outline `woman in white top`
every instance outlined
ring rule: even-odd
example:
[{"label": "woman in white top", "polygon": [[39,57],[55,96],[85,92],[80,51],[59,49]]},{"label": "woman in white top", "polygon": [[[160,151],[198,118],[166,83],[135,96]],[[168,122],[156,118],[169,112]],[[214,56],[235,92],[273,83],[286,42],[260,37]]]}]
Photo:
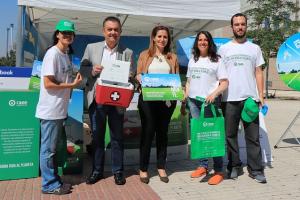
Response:
[{"label": "woman in white top", "polygon": [[36,117],[40,119],[41,131],[40,165],[42,180],[42,193],[49,194],[63,195],[71,192],[71,188],[70,184],[63,184],[58,174],[58,167],[56,161],[58,141],[63,133],[63,124],[67,114],[68,105],[70,97],[71,89],[79,85],[82,79],[81,75],[78,73],[74,80],[72,80],[72,73],[73,71],[68,54],[71,49],[71,45],[74,39],[75,33],[74,23],[68,20],[60,20],[56,26],[56,29],[53,35],[53,46],[48,49],[44,57],[41,72],[41,78],[39,102],[38,102],[36,110]]},{"label": "woman in white top", "polygon": [[[143,101],[142,92],[139,97],[138,106],[142,127],[140,143],[140,180],[144,183],[149,183],[148,168],[152,141],[155,135],[156,140],[157,158],[157,167],[160,180],[167,183],[169,180],[165,170],[167,153],[168,135],[168,128],[172,114],[176,106],[176,101]],[[170,52],[170,46],[171,42],[169,29],[164,26],[157,26],[153,28],[150,39],[150,44],[149,48],[140,54],[137,67],[137,79],[141,84],[141,74],[146,73],[158,73],[162,74],[179,73],[179,67],[176,54]]]},{"label": "woman in white top", "polygon": [[[201,31],[196,36],[192,51],[193,54],[188,64],[187,78],[185,96],[185,101],[183,101],[181,109],[182,114],[185,114],[185,103],[187,100],[190,112],[192,118],[198,118],[203,103],[211,103],[218,108],[220,108],[220,96],[223,91],[228,87],[228,83],[226,70],[220,57],[217,53],[217,49],[215,44],[210,33],[206,31]],[[219,183],[223,180],[222,166],[223,168],[223,161],[222,157],[214,157],[214,168],[215,174],[208,180],[208,184],[215,185]],[[192,178],[202,177],[200,176],[207,174],[208,170],[208,159],[201,159],[198,167],[191,175]],[[205,109],[205,113],[208,117],[212,115],[209,105]],[[200,97],[202,100],[196,100],[196,97]]]}]

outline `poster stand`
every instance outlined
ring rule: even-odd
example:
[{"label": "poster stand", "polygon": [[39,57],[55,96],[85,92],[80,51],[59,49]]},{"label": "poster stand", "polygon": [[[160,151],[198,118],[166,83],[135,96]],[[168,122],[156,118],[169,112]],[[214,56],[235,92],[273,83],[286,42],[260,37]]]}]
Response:
[{"label": "poster stand", "polygon": [[300,142],[296,135],[292,132],[291,128],[293,127],[295,123],[300,117],[300,111],[298,111],[298,112],[292,121],[289,125],[287,129],[285,131],[281,136],[275,145],[274,148],[278,148],[279,147],[278,145],[287,134],[288,133],[290,132],[293,136],[293,137],[300,146]]}]

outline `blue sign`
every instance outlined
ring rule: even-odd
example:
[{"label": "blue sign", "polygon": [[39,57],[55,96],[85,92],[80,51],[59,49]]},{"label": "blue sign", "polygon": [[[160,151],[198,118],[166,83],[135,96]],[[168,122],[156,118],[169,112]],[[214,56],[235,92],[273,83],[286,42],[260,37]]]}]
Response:
[{"label": "blue sign", "polygon": [[[179,65],[185,67],[187,67],[190,57],[192,53],[192,49],[196,36],[192,36],[177,40],[176,49],[179,62]],[[232,39],[226,38],[215,38],[213,39],[218,49],[219,49],[220,46],[226,43]]]},{"label": "blue sign", "polygon": [[142,75],[142,89],[143,99],[144,101],[169,100],[182,100],[184,95],[182,90],[180,78],[178,74],[144,74],[146,75]]},{"label": "blue sign", "polygon": [[300,91],[300,33],[297,33],[288,38],[280,47],[277,56],[277,70],[281,80],[289,87],[295,90]]},{"label": "blue sign", "polygon": [[2,67],[1,65],[0,70],[0,77],[31,77],[32,68],[30,67],[12,67],[7,66],[6,68],[6,66]]}]

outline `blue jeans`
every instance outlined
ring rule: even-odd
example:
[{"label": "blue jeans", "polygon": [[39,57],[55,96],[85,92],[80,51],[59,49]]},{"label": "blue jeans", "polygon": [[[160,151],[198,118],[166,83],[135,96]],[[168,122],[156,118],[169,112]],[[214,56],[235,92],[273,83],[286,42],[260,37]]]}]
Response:
[{"label": "blue jeans", "polygon": [[111,156],[112,164],[112,173],[123,172],[123,157],[124,153],[123,134],[124,109],[116,106],[96,104],[95,101],[89,106],[89,115],[91,123],[92,134],[93,158],[93,172],[91,173],[98,174],[103,174],[105,157],[105,140],[106,124],[108,119],[108,123],[110,131]]},{"label": "blue jeans", "polygon": [[54,120],[45,120],[41,119],[40,123],[41,127],[41,137],[40,160],[40,165],[42,180],[42,191],[51,191],[60,187],[62,183],[60,178],[58,174],[58,168],[56,160],[57,150],[57,144],[60,137],[61,139],[61,134],[63,134],[63,127],[64,119]]},{"label": "blue jeans", "polygon": [[[188,98],[188,105],[190,110],[190,114],[192,118],[199,118],[200,110],[203,102],[192,98]],[[213,167],[215,172],[222,172],[223,170],[223,157],[213,157],[214,166]],[[199,160],[199,167],[203,167],[207,169],[208,169],[208,159],[206,158],[204,158]],[[210,109],[207,109],[210,107],[205,107],[205,117],[212,117],[212,113]],[[220,108],[219,102],[215,102],[219,104],[215,105],[218,108],[219,106]]]}]

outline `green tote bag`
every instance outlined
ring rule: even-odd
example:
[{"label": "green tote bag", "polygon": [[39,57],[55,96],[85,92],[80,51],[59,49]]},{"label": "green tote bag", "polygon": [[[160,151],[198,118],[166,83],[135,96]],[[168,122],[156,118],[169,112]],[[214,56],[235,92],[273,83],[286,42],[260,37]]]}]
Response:
[{"label": "green tote bag", "polygon": [[191,159],[209,158],[213,157],[224,156],[225,154],[225,136],[224,119],[223,115],[219,116],[216,115],[216,109],[211,103],[206,106],[210,106],[213,116],[209,118],[205,117],[204,112],[206,104],[204,102],[201,107],[200,116],[199,118],[192,118],[191,121]]}]

